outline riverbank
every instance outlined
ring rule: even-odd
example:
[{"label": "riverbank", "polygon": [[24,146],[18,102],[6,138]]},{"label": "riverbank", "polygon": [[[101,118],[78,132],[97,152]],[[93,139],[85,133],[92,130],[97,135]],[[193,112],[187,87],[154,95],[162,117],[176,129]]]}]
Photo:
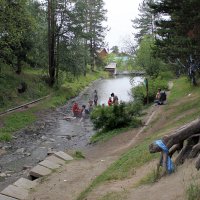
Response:
[{"label": "riverbank", "polygon": [[[199,116],[200,107],[199,102],[200,94],[198,88],[194,88],[190,86],[185,78],[175,80],[167,105],[161,106],[155,106],[148,111],[150,119],[148,125],[144,127],[142,131],[135,129],[116,136],[107,142],[101,143],[91,148],[84,152],[86,159],[68,163],[61,171],[53,174],[45,181],[29,196],[28,200],[37,199],[56,199],[60,200],[65,199],[73,200],[77,199],[100,200],[129,199],[139,199],[143,198],[150,199],[149,193],[153,194],[151,199],[165,199],[166,187],[168,188],[167,199],[186,199],[186,194],[187,188],[192,182],[191,176],[184,176],[185,185],[179,177],[178,172],[171,176],[160,180],[156,183],[151,181],[150,175],[156,166],[157,159],[148,152],[148,145],[154,140],[172,132],[184,124],[191,121]],[[179,168],[182,173],[188,169],[192,170],[196,177],[193,167],[187,164]],[[141,186],[145,184],[151,183],[153,185]],[[146,177],[146,181],[139,182]],[[135,186],[140,182],[140,187]]]},{"label": "riverbank", "polygon": [[[0,137],[2,141],[0,143],[0,188],[1,190],[20,177],[25,176],[27,172],[25,168],[33,166],[46,157],[48,152],[55,150],[78,149],[84,147],[88,144],[91,136],[94,132],[93,127],[90,121],[86,120],[82,123],[80,123],[80,119],[76,119],[70,122],[62,119],[66,115],[71,115],[71,111],[72,101],[76,100],[80,103],[87,103],[85,96],[87,96],[93,92],[92,85],[101,80],[101,76],[92,76],[85,82],[75,90],[78,92],[87,82],[88,84],[80,94],[76,97],[67,101],[65,98],[70,94],[61,94],[61,99],[57,96],[53,95],[41,102],[21,109],[11,113],[8,113],[0,117]],[[65,105],[57,108],[54,106],[62,104],[62,96],[65,100]],[[94,81],[94,77],[99,78]]]}]

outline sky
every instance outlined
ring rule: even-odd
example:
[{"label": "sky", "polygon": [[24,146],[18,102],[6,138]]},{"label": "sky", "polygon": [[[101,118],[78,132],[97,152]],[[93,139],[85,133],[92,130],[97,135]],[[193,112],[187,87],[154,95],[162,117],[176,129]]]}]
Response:
[{"label": "sky", "polygon": [[104,0],[105,4],[105,8],[107,9],[107,23],[106,23],[110,29],[110,30],[107,34],[106,38],[105,38],[110,48],[113,46],[117,46],[121,48],[123,46],[123,42],[122,41],[127,38],[131,37],[133,38],[132,34],[134,31],[131,20],[138,16],[138,7],[142,0]]}]

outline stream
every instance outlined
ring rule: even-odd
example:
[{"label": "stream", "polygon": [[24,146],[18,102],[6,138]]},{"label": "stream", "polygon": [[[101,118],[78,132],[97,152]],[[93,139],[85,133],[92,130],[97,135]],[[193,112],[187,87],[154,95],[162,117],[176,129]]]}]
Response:
[{"label": "stream", "polygon": [[27,177],[29,169],[36,165],[40,161],[44,160],[48,153],[54,151],[60,151],[79,150],[86,148],[90,145],[90,137],[95,133],[92,123],[89,118],[82,121],[78,118],[68,121],[63,118],[67,115],[71,117],[71,108],[74,101],[78,102],[79,106],[83,105],[87,105],[89,98],[93,99],[94,90],[97,90],[99,99],[98,100],[98,104],[105,104],[106,106],[111,93],[113,93],[118,96],[119,100],[127,102],[133,100],[131,94],[131,88],[136,86],[144,80],[140,77],[118,76],[117,77],[108,79],[102,79],[94,82],[86,88],[76,97],[68,101],[67,104],[52,111],[47,111],[43,113],[41,119],[37,121],[28,127],[19,131],[13,136],[13,140],[9,142],[0,142],[0,190],[1,190],[21,177]]}]

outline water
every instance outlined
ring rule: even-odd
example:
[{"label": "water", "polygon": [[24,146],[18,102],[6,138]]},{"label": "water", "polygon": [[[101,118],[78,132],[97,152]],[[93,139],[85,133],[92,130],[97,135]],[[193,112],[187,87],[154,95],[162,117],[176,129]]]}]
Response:
[{"label": "water", "polygon": [[107,104],[108,98],[110,97],[111,93],[113,93],[118,96],[119,101],[122,101],[127,102],[131,100],[132,100],[131,89],[136,86],[143,82],[143,78],[142,77],[138,77],[120,76],[116,76],[118,77],[102,80],[95,84],[93,88],[97,90],[99,99],[98,101],[100,105],[104,103],[106,106]]}]

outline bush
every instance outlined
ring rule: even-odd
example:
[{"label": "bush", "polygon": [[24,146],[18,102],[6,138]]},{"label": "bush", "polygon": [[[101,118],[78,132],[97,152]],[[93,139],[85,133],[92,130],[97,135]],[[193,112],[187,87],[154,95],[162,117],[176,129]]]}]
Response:
[{"label": "bush", "polygon": [[[168,84],[167,80],[163,79],[160,75],[159,77],[155,79],[151,79],[148,81],[149,89],[149,102],[153,102],[155,98],[155,96],[159,87],[160,88],[163,90],[168,90]],[[145,85],[140,85],[132,89],[132,93],[134,100],[134,101],[143,103],[144,104],[148,103],[147,102],[146,92],[146,88]]]},{"label": "bush", "polygon": [[100,129],[103,131],[107,131],[119,128],[130,126],[130,125],[136,127],[142,123],[136,117],[140,115],[141,107],[141,105],[137,103],[131,104],[130,102],[129,104],[121,103],[120,105],[116,105],[102,108],[103,107],[98,107],[95,109],[93,111],[91,115],[91,119],[96,129]]}]

